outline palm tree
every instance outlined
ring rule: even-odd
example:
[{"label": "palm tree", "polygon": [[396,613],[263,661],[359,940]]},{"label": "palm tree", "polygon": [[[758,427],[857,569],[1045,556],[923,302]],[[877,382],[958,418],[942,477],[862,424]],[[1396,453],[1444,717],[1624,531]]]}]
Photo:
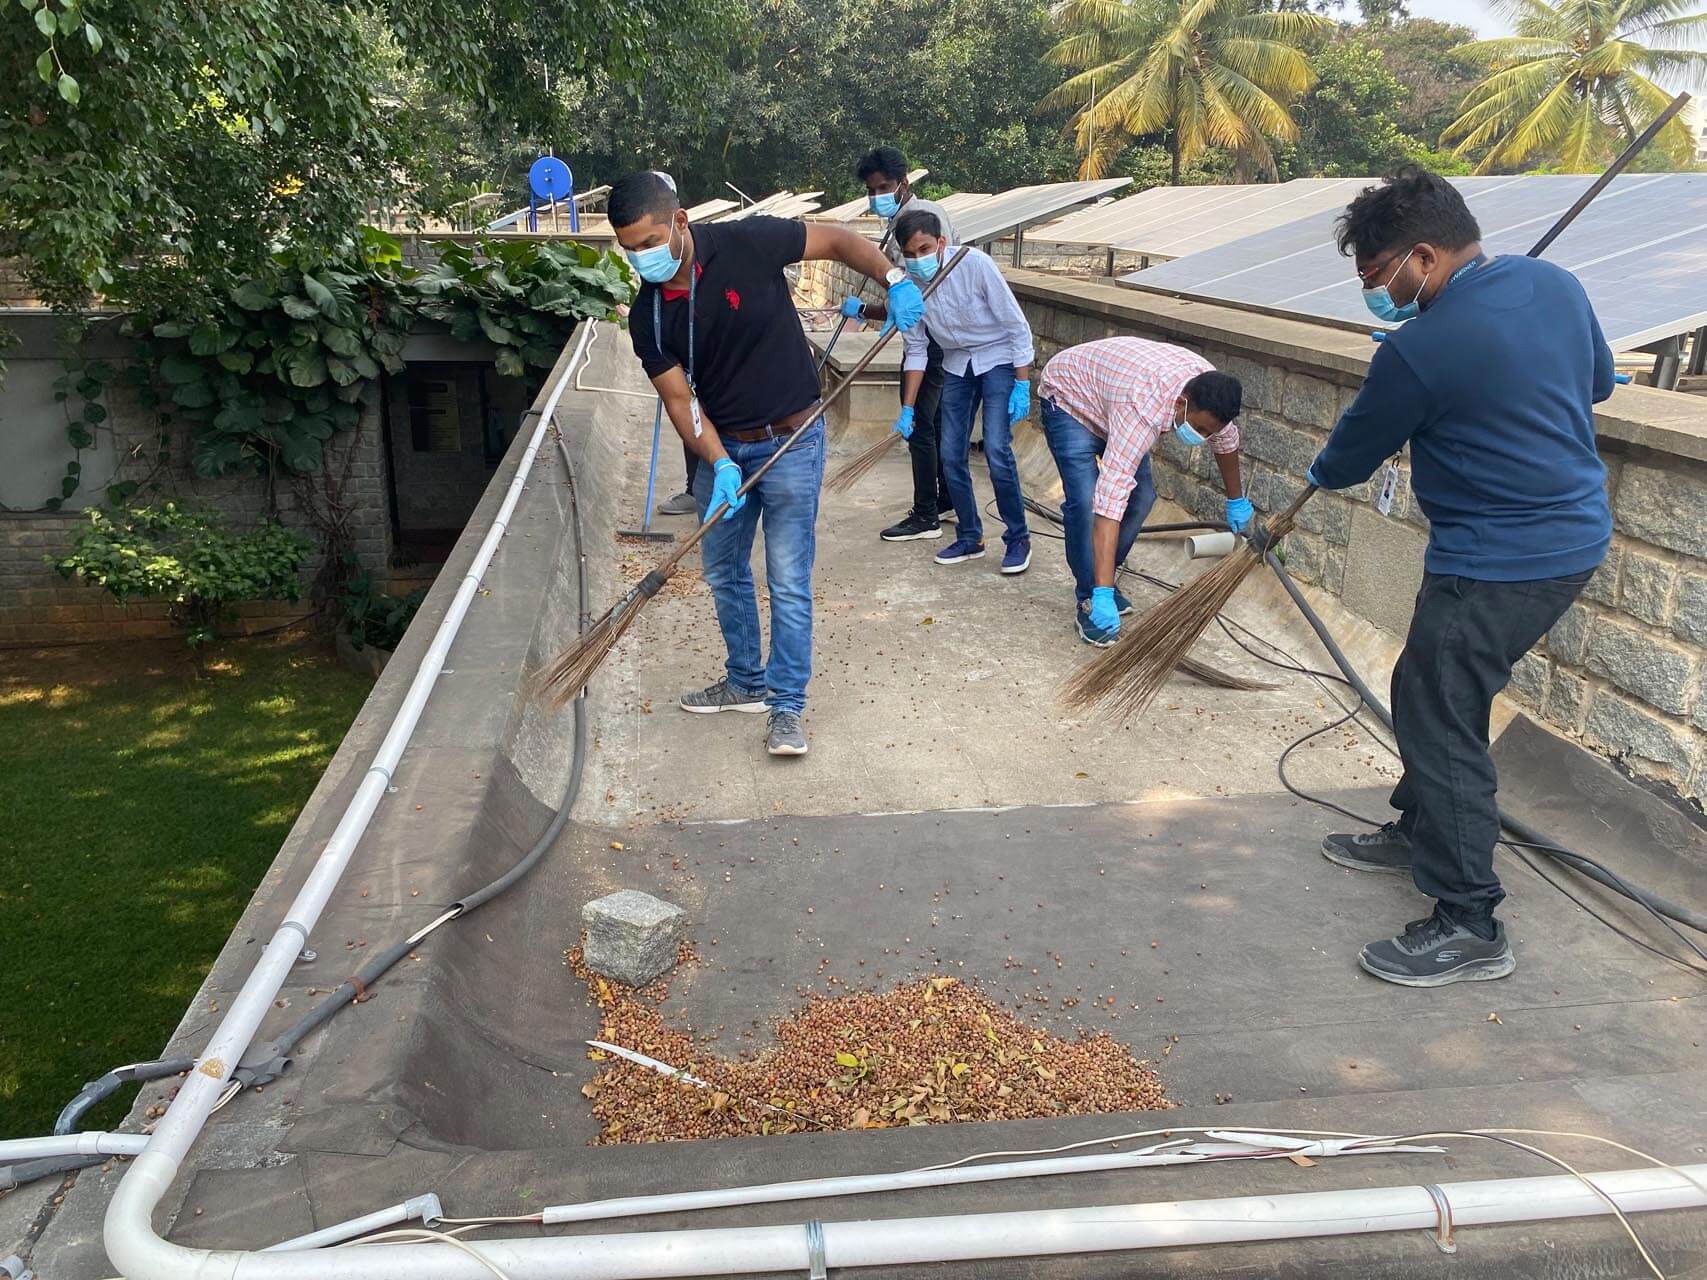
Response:
[{"label": "palm tree", "polygon": [[[1651,78],[1661,74],[1685,82],[1700,82],[1707,71],[1707,53],[1686,47],[1687,42],[1707,37],[1707,13],[1689,13],[1699,0],[1494,0],[1496,10],[1513,21],[1517,35],[1463,44],[1454,52],[1489,68],[1490,74],[1464,97],[1458,117],[1441,136],[1459,155],[1482,154],[1477,173],[1549,159],[1570,172],[1598,169],[1654,119],[1674,95]],[[1682,159],[1689,155],[1690,137],[1682,118],[1674,118],[1655,141]]]},{"label": "palm tree", "polygon": [[1296,10],[1264,11],[1261,0],[1064,0],[1055,13],[1064,37],[1045,56],[1077,72],[1039,102],[1039,110],[1077,108],[1071,125],[1085,154],[1081,177],[1101,177],[1130,138],[1166,132],[1173,180],[1210,145],[1225,146],[1272,176],[1276,170],[1269,139],[1292,140],[1298,133],[1288,108],[1316,79],[1299,44],[1330,29],[1329,18]]}]

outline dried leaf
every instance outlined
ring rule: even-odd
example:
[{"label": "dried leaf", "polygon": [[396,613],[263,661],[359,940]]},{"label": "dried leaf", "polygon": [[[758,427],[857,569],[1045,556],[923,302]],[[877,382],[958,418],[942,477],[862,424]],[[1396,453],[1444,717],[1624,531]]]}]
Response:
[{"label": "dried leaf", "polygon": [[864,1129],[869,1126],[870,1116],[868,1109],[863,1107],[856,1110],[851,1121],[851,1127],[858,1129]]},{"label": "dried leaf", "polygon": [[1497,1012],[1490,1012],[1486,1020],[1499,1025],[1504,1025]]}]

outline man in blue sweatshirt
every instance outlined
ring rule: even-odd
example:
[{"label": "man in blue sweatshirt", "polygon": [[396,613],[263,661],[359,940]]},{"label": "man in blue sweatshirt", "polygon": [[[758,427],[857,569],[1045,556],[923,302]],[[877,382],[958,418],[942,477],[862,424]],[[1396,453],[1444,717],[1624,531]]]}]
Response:
[{"label": "man in blue sweatshirt", "polygon": [[1375,351],[1365,382],[1310,469],[1310,481],[1327,490],[1359,485],[1410,444],[1412,493],[1431,523],[1425,573],[1404,649],[1391,677],[1391,704],[1404,773],[1390,800],[1400,817],[1371,833],[1328,836],[1322,850],[1332,862],[1357,869],[1409,875],[1437,903],[1431,916],[1361,950],[1361,967],[1390,983],[1427,987],[1506,976],[1516,965],[1495,909],[1505,895],[1492,865],[1499,824],[1489,740],[1490,706],[1519,659],[1558,621],[1604,558],[1613,532],[1603,467],[1596,450],[1592,406],[1614,390],[1613,357],[1580,282],[1560,267],[1530,257],[1485,257],[1476,221],[1456,188],[1440,177],[1409,165],[1382,185],[1363,190],[1338,222],[1338,244],[1354,261],[1371,312],[1396,327]]}]

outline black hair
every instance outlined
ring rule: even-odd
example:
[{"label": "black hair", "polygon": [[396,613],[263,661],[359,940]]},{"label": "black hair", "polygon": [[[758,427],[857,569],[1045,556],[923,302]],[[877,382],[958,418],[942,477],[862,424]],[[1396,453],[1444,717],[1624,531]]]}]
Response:
[{"label": "black hair", "polygon": [[908,169],[905,156],[898,148],[891,146],[880,146],[871,150],[861,157],[856,168],[856,177],[863,183],[872,175],[877,174],[893,179],[898,185],[907,179]]},{"label": "black hair", "polygon": [[651,216],[666,222],[681,205],[676,192],[659,172],[648,170],[630,174],[613,185],[607,200],[607,215],[612,228],[626,227]]},{"label": "black hair", "polygon": [[1207,412],[1223,424],[1231,423],[1238,416],[1242,406],[1242,386],[1236,377],[1216,370],[1209,370],[1195,376],[1186,383],[1183,390],[1188,406]]},{"label": "black hair", "polygon": [[1379,185],[1363,189],[1336,222],[1336,238],[1340,253],[1368,259],[1400,246],[1425,242],[1447,250],[1457,250],[1481,239],[1480,227],[1461,194],[1448,180],[1414,164],[1406,164]]},{"label": "black hair", "polygon": [[940,238],[943,234],[940,220],[934,212],[924,209],[911,209],[900,214],[896,221],[894,229],[893,243],[904,252],[913,237],[921,232]]}]

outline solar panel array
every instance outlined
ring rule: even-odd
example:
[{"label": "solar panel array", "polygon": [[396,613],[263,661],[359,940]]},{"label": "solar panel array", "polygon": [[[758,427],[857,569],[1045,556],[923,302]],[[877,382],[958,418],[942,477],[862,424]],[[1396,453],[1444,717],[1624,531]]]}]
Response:
[{"label": "solar panel array", "polygon": [[1281,184],[1157,187],[1126,198],[1083,210],[1033,231],[1028,238],[1034,242],[1079,245],[1139,253],[1153,259],[1170,260],[1220,245],[1325,209],[1340,209],[1362,188],[1378,179],[1375,178],[1299,179]]},{"label": "solar panel array", "polygon": [[788,218],[801,217],[818,209],[817,197],[823,195],[821,191],[802,193],[782,191],[721,216],[719,220],[728,221],[738,220],[757,214]]},{"label": "solar panel array", "polygon": [[1102,197],[1131,183],[1128,177],[1047,184],[1017,188],[995,195],[962,209],[949,208],[959,240],[964,244],[982,244],[1054,217],[1076,206]]},{"label": "solar panel array", "polygon": [[[1628,174],[1615,179],[1550,247],[1545,257],[1575,273],[1586,288],[1609,342],[1616,348],[1630,349],[1707,324],[1707,174]],[[1333,225],[1338,209],[1325,209],[1301,219],[1122,278],[1121,282],[1143,289],[1374,328],[1352,268],[1334,244]],[[1523,255],[1593,181],[1591,175],[1452,178],[1481,225],[1484,246],[1490,254]]]}]

